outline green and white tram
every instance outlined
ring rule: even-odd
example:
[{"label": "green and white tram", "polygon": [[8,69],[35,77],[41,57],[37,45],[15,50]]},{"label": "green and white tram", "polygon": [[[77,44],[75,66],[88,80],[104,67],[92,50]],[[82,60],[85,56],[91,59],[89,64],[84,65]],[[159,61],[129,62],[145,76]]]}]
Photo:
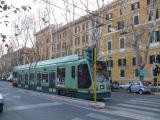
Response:
[{"label": "green and white tram", "polygon": [[[17,81],[17,85],[22,88],[44,92],[48,92],[50,93],[62,95],[71,96],[83,99],[93,99],[94,86],[93,77],[93,68],[90,67],[89,63],[86,58],[81,58],[77,55],[69,55],[71,56],[62,57],[54,59],[42,61],[35,63],[18,66],[14,68],[13,74]],[[110,81],[108,80],[107,73],[107,67],[104,61],[97,61],[97,99],[101,99],[106,98],[111,96],[111,92]]]}]

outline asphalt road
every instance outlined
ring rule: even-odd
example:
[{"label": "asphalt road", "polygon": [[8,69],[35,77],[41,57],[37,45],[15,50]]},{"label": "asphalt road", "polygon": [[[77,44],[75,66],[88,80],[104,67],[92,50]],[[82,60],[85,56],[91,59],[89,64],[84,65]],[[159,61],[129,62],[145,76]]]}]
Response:
[{"label": "asphalt road", "polygon": [[95,109],[90,107],[85,104],[81,104],[84,102],[77,100],[72,100],[71,98],[61,97],[59,97],[63,99],[57,99],[57,96],[49,94],[38,93],[17,88],[13,88],[10,83],[0,81],[0,93],[2,93],[4,97],[5,101],[4,112],[0,114],[0,120],[159,120],[160,116],[160,96],[150,95],[143,95],[123,93],[117,92],[113,92],[112,95],[111,99],[107,99],[100,102],[102,102],[106,103],[106,108],[104,109]]}]

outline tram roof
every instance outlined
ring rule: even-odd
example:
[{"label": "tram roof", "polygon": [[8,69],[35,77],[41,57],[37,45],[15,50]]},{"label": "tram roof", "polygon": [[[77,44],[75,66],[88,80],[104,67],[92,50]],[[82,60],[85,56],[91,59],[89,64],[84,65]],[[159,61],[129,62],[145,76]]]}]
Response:
[{"label": "tram roof", "polygon": [[38,61],[36,66],[36,62],[35,62],[31,64],[21,65],[14,68],[17,69],[25,69],[26,67],[26,69],[30,67],[38,66],[42,66],[47,65],[61,63],[70,62],[79,60],[80,57],[76,54],[77,55],[73,55],[62,57],[57,58],[53,59],[46,60],[42,61]]}]

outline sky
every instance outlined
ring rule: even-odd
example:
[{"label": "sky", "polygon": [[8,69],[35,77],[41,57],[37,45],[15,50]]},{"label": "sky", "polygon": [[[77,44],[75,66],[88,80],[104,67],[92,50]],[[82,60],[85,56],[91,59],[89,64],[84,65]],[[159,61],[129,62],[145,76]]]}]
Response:
[{"label": "sky", "polygon": [[[9,36],[13,36],[15,32],[13,26],[16,20],[16,22],[20,23],[21,19],[25,14],[28,15],[33,15],[37,22],[38,22],[39,19],[45,18],[45,21],[49,21],[51,24],[55,24],[55,22],[57,22],[59,24],[66,24],[66,16],[65,18],[66,12],[66,8],[64,4],[64,2],[65,0],[5,0],[7,4],[12,5],[16,8],[21,8],[21,6],[29,6],[32,8],[29,12],[25,12],[23,11],[19,13],[15,14],[16,13],[12,12],[12,9],[6,12],[0,13],[0,21],[4,21],[5,20],[9,21],[9,23],[7,26],[4,24],[0,24],[0,33],[5,34]],[[73,1],[75,2],[75,19],[79,18],[81,16],[86,14],[85,8],[81,3],[80,1],[82,1],[85,5],[87,0],[67,0],[65,1],[68,1],[68,11],[70,11],[70,16],[74,15],[73,14]],[[96,0],[88,0],[88,2],[89,10],[92,11],[98,8]],[[114,1],[112,0],[98,0],[100,4],[101,7],[102,5],[102,1],[106,4],[111,1]],[[48,17],[48,12],[46,11],[46,7],[48,10],[50,7],[50,17]],[[8,13],[9,18],[1,17],[7,15]],[[8,39],[6,42],[7,42],[11,41],[9,37]],[[27,44],[30,46],[30,43]],[[51,2],[50,3],[50,4],[47,3]],[[68,15],[69,17],[69,14]],[[55,20],[56,18],[56,21]],[[14,42],[13,43],[14,45]]]}]

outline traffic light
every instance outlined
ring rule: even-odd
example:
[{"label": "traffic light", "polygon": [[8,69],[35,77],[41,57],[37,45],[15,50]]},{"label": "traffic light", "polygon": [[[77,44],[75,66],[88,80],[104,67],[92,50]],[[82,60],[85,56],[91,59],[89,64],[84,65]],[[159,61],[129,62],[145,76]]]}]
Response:
[{"label": "traffic light", "polygon": [[91,63],[93,63],[94,59],[94,48],[92,47],[87,47],[89,48],[85,48],[84,51],[84,57]]}]

